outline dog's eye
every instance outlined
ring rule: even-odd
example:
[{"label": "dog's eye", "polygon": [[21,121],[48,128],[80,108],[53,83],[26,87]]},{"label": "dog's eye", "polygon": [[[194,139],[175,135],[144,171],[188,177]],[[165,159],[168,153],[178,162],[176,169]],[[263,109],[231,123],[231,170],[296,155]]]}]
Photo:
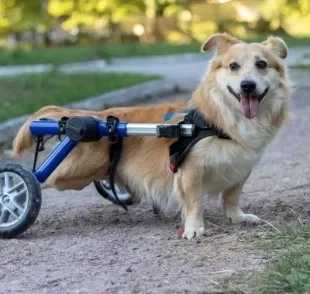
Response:
[{"label": "dog's eye", "polygon": [[239,63],[233,62],[229,65],[229,67],[231,71],[235,71],[239,69],[241,67],[237,64]]},{"label": "dog's eye", "polygon": [[257,68],[261,69],[265,69],[267,67],[267,63],[265,61],[261,60],[262,61],[258,61],[256,64]]}]

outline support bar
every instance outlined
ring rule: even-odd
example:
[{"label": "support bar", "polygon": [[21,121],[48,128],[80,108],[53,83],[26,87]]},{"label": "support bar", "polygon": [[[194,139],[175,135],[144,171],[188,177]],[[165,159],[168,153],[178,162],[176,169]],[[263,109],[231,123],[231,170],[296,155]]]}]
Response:
[{"label": "support bar", "polygon": [[[195,125],[191,124],[161,124],[139,123],[118,122],[116,126],[116,132],[120,137],[135,136],[151,136],[171,138],[177,138],[181,136],[189,137],[194,136],[195,129]],[[53,151],[42,164],[35,173],[34,173],[39,182],[43,183],[74,148],[77,144],[79,140],[70,139],[69,134],[64,139]],[[58,121],[52,120],[39,120],[31,122],[30,126],[30,132],[34,135],[38,136],[53,135],[58,135],[60,131]],[[104,136],[108,136],[108,132],[106,122],[100,121],[99,120],[98,125],[97,134],[102,137]],[[63,132],[65,136],[65,124]],[[97,128],[95,123],[94,128]],[[94,130],[91,127],[89,130]]]},{"label": "support bar", "polygon": [[33,135],[39,136],[52,135],[58,135],[59,133],[59,126],[58,121],[54,120],[34,120],[36,121],[32,121],[29,127],[30,131]]},{"label": "support bar", "polygon": [[74,148],[76,146],[77,142],[66,137],[62,142],[58,144],[58,145],[37,170],[35,173],[34,173],[39,182],[43,183],[51,174],[66,157]]},{"label": "support bar", "polygon": [[[177,124],[173,124],[165,123],[162,124],[158,123],[135,123],[119,122],[116,127],[116,131],[120,137],[135,136],[158,136],[158,126],[165,126],[169,127],[178,126]],[[30,132],[34,135],[59,135],[59,128],[58,121],[52,120],[39,120],[33,121],[30,125]],[[194,125],[190,124],[180,124],[181,137],[182,136],[190,137],[194,135]],[[100,136],[104,137],[108,136],[108,132],[105,121],[99,121],[98,125],[98,129]]]},{"label": "support bar", "polygon": [[[160,126],[166,126],[168,127],[177,126],[177,124],[159,124],[139,123],[128,123],[127,126],[127,135],[130,136],[158,136],[157,127]],[[182,124],[180,125],[181,131],[181,135],[184,136],[188,137],[193,136],[194,130],[194,125],[190,124]]]}]

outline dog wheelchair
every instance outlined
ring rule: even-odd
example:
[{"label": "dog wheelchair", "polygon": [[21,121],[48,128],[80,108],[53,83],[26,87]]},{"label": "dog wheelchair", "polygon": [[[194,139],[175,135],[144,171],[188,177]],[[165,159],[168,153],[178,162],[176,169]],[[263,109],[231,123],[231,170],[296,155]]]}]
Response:
[{"label": "dog wheelchair", "polygon": [[[29,127],[30,131],[36,142],[36,147],[32,172],[18,164],[12,163],[8,163],[0,167],[0,237],[5,238],[13,238],[25,232],[35,221],[39,213],[41,206],[41,191],[40,184],[46,180],[66,157],[76,146],[80,142],[92,142],[100,140],[103,137],[107,137],[110,143],[110,158],[111,156],[111,151],[121,149],[123,138],[130,136],[155,136],[159,138],[187,138],[195,136],[196,128],[195,124],[182,123],[174,124],[164,123],[160,124],[142,123],[129,123],[120,121],[114,117],[108,117],[107,121],[103,121],[93,116],[76,116],[69,118],[63,118],[60,120],[43,119],[32,121]],[[120,152],[116,153],[111,163],[109,177],[99,180],[94,181],[95,188],[100,195],[115,204],[118,204],[124,207],[134,204],[129,190],[120,182],[115,183],[114,179],[117,163],[120,158]],[[47,157],[41,165],[36,169],[36,164],[39,152],[44,150],[44,144],[50,137],[59,136],[60,141],[56,147]],[[155,214],[160,213],[154,205],[153,209]],[[171,114],[165,117],[165,121],[170,118]]]}]

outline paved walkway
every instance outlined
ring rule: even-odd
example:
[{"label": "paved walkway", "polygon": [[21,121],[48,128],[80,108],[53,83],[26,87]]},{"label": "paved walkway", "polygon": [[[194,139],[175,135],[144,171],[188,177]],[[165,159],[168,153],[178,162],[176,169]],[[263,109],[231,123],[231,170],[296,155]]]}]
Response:
[{"label": "paved walkway", "polygon": [[[161,75],[166,78],[175,80],[184,87],[191,89],[195,88],[205,70],[212,55],[211,53],[201,53],[199,58],[197,54],[188,59],[183,59],[180,55],[177,59],[176,57],[169,60],[162,59],[162,61],[158,58],[155,63],[149,62],[138,62],[134,64],[130,63],[119,63],[115,65],[108,66],[104,71],[113,71],[132,72]],[[286,63],[290,66],[300,63],[303,56],[306,52],[310,53],[310,47],[297,47],[290,50]],[[300,85],[309,85],[309,78],[299,72],[293,71],[293,79],[298,77]]]},{"label": "paved walkway", "polygon": [[[59,69],[65,72],[85,72],[90,71],[105,72],[109,71],[120,72],[132,72],[161,75],[166,78],[176,80],[181,84],[189,88],[192,88],[196,86],[208,63],[212,54],[210,53],[189,53],[187,54],[149,57],[129,58],[119,58],[113,59],[112,65],[108,65],[102,60],[100,60],[83,63],[78,63],[63,65]],[[53,65],[37,65],[33,66],[18,66],[0,67],[0,76],[16,75],[21,73],[42,72],[48,71],[52,69]],[[293,48],[290,49],[287,61],[289,65],[295,64],[300,61],[305,53],[310,51],[310,46]]]}]

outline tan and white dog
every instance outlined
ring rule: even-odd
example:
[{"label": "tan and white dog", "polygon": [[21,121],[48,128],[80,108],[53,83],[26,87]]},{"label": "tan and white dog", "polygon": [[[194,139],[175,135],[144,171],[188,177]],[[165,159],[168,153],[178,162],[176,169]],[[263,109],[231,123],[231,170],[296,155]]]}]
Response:
[{"label": "tan and white dog", "polygon": [[[264,42],[247,44],[227,34],[215,34],[208,38],[202,46],[202,51],[216,50],[214,57],[210,62],[208,69],[189,102],[172,103],[143,107],[113,108],[96,112],[80,110],[69,110],[54,106],[45,107],[36,112],[20,129],[14,142],[13,154],[17,156],[31,148],[32,138],[28,128],[31,121],[42,117],[56,119],[66,116],[85,115],[95,115],[106,121],[107,115],[113,115],[124,121],[133,122],[162,122],[165,114],[169,112],[177,112],[191,107],[199,110],[207,120],[230,136],[231,140],[226,140],[213,136],[202,139],[194,146],[176,174],[172,173],[169,168],[169,146],[175,139],[160,139],[153,137],[131,137],[124,139],[124,147],[117,176],[137,198],[148,196],[164,211],[171,209],[182,209],[184,220],[183,238],[201,237],[205,233],[203,196],[207,194],[213,196],[222,196],[224,210],[233,223],[243,222],[258,223],[260,219],[254,215],[245,213],[240,209],[239,200],[242,189],[252,170],[259,161],[267,144],[271,142],[290,114],[291,84],[283,59],[287,57],[287,46],[281,38],[270,37]],[[109,143],[105,137],[99,141],[90,143],[80,143],[52,174],[41,187],[52,187],[60,190],[71,189],[82,189],[93,181],[101,179],[106,175],[109,165]]]}]

